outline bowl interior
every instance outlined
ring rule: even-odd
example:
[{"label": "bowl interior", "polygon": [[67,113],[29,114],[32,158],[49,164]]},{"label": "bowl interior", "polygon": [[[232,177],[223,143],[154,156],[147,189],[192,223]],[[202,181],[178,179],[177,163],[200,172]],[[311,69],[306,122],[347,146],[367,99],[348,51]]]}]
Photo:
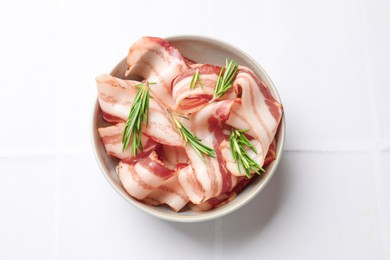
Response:
[{"label": "bowl interior", "polygon": [[[98,101],[96,101],[93,113],[92,122],[92,139],[93,147],[97,161],[105,177],[115,190],[126,200],[135,206],[144,211],[157,217],[167,220],[179,222],[196,222],[214,219],[229,213],[244,205],[248,202],[264,188],[274,173],[280,160],[284,144],[285,128],[284,114],[276,135],[277,146],[276,151],[276,159],[266,167],[266,173],[258,177],[248,186],[232,201],[224,205],[206,212],[198,212],[187,210],[177,213],[165,206],[150,206],[136,200],[129,195],[123,187],[119,179],[115,170],[118,160],[107,155],[104,147],[97,130],[100,127],[109,125],[103,119],[101,110]],[[196,62],[224,65],[226,58],[236,60],[238,64],[246,66],[253,70],[256,75],[267,85],[274,96],[281,102],[279,95],[271,80],[259,64],[241,50],[228,44],[213,39],[194,36],[167,37],[166,39],[182,53],[186,57]],[[110,74],[119,78],[125,78],[124,76],[127,66],[125,57],[115,68]]]}]

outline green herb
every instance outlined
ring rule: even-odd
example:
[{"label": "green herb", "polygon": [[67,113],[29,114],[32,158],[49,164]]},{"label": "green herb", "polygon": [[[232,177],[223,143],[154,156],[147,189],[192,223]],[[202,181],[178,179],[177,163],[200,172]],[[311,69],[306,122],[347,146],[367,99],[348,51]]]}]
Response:
[{"label": "green herb", "polygon": [[203,89],[203,84],[200,77],[199,70],[200,69],[196,69],[196,70],[194,74],[190,83],[190,90],[193,90],[196,86],[197,82],[199,82],[199,84]]},{"label": "green herb", "polygon": [[138,89],[137,93],[132,104],[122,137],[122,151],[124,151],[128,146],[131,142],[131,153],[136,157],[138,150],[143,151],[141,140],[142,134],[142,123],[145,121],[147,127],[148,123],[149,99],[150,98],[149,91],[149,85],[157,83],[151,83],[147,82],[136,85]]},{"label": "green herb", "polygon": [[232,155],[240,173],[241,173],[241,167],[243,168],[247,177],[251,179],[251,172],[254,172],[260,175],[262,173],[266,171],[261,167],[251,158],[249,156],[245,147],[249,147],[251,150],[257,154],[257,152],[255,148],[252,144],[246,137],[243,133],[247,130],[240,130],[234,129],[231,133],[229,139]]},{"label": "green herb", "polygon": [[211,101],[209,102],[211,102],[223,96],[232,86],[233,81],[238,71],[238,67],[237,63],[233,60],[232,60],[228,63],[227,59],[226,61],[226,65],[225,66],[221,68],[216,85],[213,97]]},{"label": "green herb", "polygon": [[179,131],[179,133],[182,139],[185,143],[187,146],[188,142],[204,162],[205,162],[204,154],[211,157],[215,157],[215,150],[201,143],[201,139],[196,136],[182,123],[173,115],[171,113],[173,121],[176,127]]}]

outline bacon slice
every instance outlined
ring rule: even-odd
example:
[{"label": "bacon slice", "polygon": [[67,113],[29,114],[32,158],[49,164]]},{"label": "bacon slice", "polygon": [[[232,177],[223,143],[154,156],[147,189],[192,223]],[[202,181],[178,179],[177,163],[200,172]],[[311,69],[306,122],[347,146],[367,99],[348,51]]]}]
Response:
[{"label": "bacon slice", "polygon": [[240,66],[239,71],[233,85],[237,89],[241,89],[241,105],[243,114],[254,133],[261,144],[261,149],[258,150],[262,158],[260,166],[264,164],[265,157],[272,140],[273,140],[282,116],[283,109],[281,104],[274,98],[266,86],[251,70],[246,67]]},{"label": "bacon slice", "polygon": [[183,147],[176,147],[165,145],[164,144],[163,148],[163,152],[162,152],[164,160],[164,164],[166,165],[168,164],[174,166],[176,169],[177,165],[189,164],[189,159],[185,150]]},{"label": "bacon slice", "polygon": [[252,179],[249,179],[245,177],[240,177],[237,179],[237,183],[235,187],[229,192],[221,194],[215,197],[209,199],[199,204],[197,204],[189,203],[189,206],[192,210],[197,211],[207,211],[211,209],[219,207],[226,204],[236,198],[239,193],[250,183]]},{"label": "bacon slice", "polygon": [[226,124],[231,126],[237,129],[246,130],[247,130],[246,134],[254,138],[258,137],[256,135],[251,128],[243,112],[240,98],[237,98],[233,104],[232,105],[229,117],[227,121],[226,120]]},{"label": "bacon slice", "polygon": [[211,208],[216,208],[223,205],[232,200],[238,195],[234,193],[230,194],[231,193],[225,193],[223,194],[216,196],[218,197],[211,198],[199,204],[196,204],[190,203],[189,206],[192,210],[197,211],[207,211],[213,209]]},{"label": "bacon slice", "polygon": [[174,175],[168,179],[160,186],[152,191],[144,200],[144,202],[150,205],[155,205],[166,204],[170,207],[177,212],[181,210],[188,202],[189,200],[181,186],[178,181],[177,175]]},{"label": "bacon slice", "polygon": [[191,165],[189,165],[183,168],[182,168],[177,171],[178,179],[179,182],[181,186],[184,190],[186,194],[190,201],[196,204],[199,204],[204,201],[204,194],[205,192],[203,188],[197,179],[194,173],[193,169]]},{"label": "bacon slice", "polygon": [[160,38],[152,37],[143,37],[130,48],[127,59],[128,68],[126,72],[126,76],[130,74],[141,76],[148,81],[158,83],[151,88],[154,98],[158,99],[160,103],[171,109],[175,107],[173,99],[171,95],[171,83],[174,78],[188,69],[186,61],[177,49],[170,45],[170,43]]},{"label": "bacon slice", "polygon": [[225,166],[223,157],[219,148],[220,144],[225,138],[223,131],[223,124],[228,118],[231,105],[234,101],[228,100],[211,103],[195,114],[191,121],[193,133],[201,139],[204,145],[214,148],[216,152],[216,158],[205,156],[205,163],[189,144],[185,148],[192,165],[192,169],[186,169],[183,173],[179,173],[179,181],[186,192],[189,198],[193,203],[197,204],[231,190],[235,186],[237,178],[229,173]]},{"label": "bacon slice", "polygon": [[[97,77],[96,80],[99,96],[99,102],[105,119],[111,123],[126,122],[127,120],[130,109],[137,91],[136,85],[140,83],[135,81],[124,80],[108,75],[103,74]],[[149,109],[148,126],[143,126],[143,133],[147,135],[158,143],[174,146],[183,146],[181,139],[179,135],[170,122],[169,116],[165,110],[152,97],[149,101]]]},{"label": "bacon slice", "polygon": [[[186,71],[175,79],[173,83],[172,91],[172,95],[175,102],[176,107],[175,108],[180,111],[187,114],[196,112],[206,105],[212,99],[214,92],[215,87],[217,82],[221,67],[213,65],[207,64],[193,64],[190,69]],[[203,88],[198,83],[195,88],[191,91],[190,84],[197,69],[199,72],[200,79],[203,84]],[[230,99],[234,99],[236,95],[232,88],[230,92],[229,90],[220,100]]]},{"label": "bacon slice", "polygon": [[157,154],[153,151],[150,156],[142,159],[134,165],[125,163],[120,161],[116,169],[120,180],[126,191],[132,196],[140,200],[145,198],[158,187],[160,186],[169,178],[174,175],[174,171],[170,170],[163,165],[161,161],[157,158]]},{"label": "bacon slice", "polygon": [[136,85],[140,83],[140,82],[128,80],[122,80],[106,74],[103,74],[96,77],[96,82],[98,93],[98,98],[100,106],[103,112],[103,116],[106,121],[113,123],[126,122],[129,113],[129,109],[132,103],[137,92]]},{"label": "bacon slice", "polygon": [[271,143],[270,148],[269,146],[268,152],[264,161],[264,166],[268,165],[270,163],[274,160],[276,159],[276,140],[274,139]]},{"label": "bacon slice", "polygon": [[[118,123],[117,125],[101,128],[98,129],[99,134],[104,145],[108,155],[116,157],[122,160],[128,161],[135,158],[131,152],[129,147],[122,152],[122,134],[125,127],[125,123]],[[137,158],[146,156],[148,154],[154,149],[156,148],[157,143],[147,136],[146,135],[142,135],[141,141],[143,149],[143,152],[137,155]]]}]

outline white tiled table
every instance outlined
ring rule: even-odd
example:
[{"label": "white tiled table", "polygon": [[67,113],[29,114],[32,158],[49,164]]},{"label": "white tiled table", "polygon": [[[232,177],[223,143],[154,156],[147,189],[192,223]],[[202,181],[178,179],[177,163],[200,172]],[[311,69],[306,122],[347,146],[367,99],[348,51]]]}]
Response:
[{"label": "white tiled table", "polygon": [[[0,259],[390,259],[390,8],[390,2],[385,0],[275,1],[111,1],[103,2],[58,0],[54,1],[0,1],[1,46],[0,51],[0,117]],[[277,173],[263,192],[244,208],[218,220],[194,224],[180,224],[163,221],[147,215],[128,204],[115,193],[99,171],[91,150],[89,128],[92,105],[96,97],[94,78],[97,74],[109,72],[126,54],[131,44],[143,35],[166,36],[178,34],[194,34],[214,37],[234,44],[253,56],[268,72],[278,89],[284,104],[287,123],[286,150]]]}]

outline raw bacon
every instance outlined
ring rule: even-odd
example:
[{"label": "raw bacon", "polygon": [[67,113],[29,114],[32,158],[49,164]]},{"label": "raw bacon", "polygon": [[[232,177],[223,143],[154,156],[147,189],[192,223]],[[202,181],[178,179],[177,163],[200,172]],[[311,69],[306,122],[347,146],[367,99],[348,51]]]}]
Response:
[{"label": "raw bacon", "polygon": [[[266,166],[276,158],[276,142],[275,137],[283,112],[283,108],[264,83],[247,67],[239,66],[231,88],[221,97],[216,100],[213,99],[215,87],[221,70],[219,66],[208,64],[199,64],[182,56],[178,50],[161,38],[143,37],[130,48],[127,58],[128,67],[125,74],[142,77],[144,82],[156,83],[149,85],[150,94],[147,124],[143,123],[141,140],[143,151],[134,157],[130,152],[130,147],[122,151],[122,136],[131,106],[137,93],[139,81],[125,80],[103,74],[96,78],[98,97],[104,120],[114,125],[99,128],[98,131],[108,155],[117,157],[119,161],[116,171],[124,188],[132,197],[149,205],[167,205],[177,212],[186,208],[201,211],[209,210],[223,205],[234,199],[252,180],[246,177],[243,169],[235,163],[230,148],[229,135],[233,129],[246,130],[245,134],[257,152],[245,147],[249,156],[260,166]],[[179,130],[173,125],[172,116],[179,120],[206,146],[215,150],[215,157],[204,155],[204,161],[190,144],[182,140]],[[203,87],[199,83],[191,90],[191,81],[197,71]]]},{"label": "raw bacon", "polygon": [[128,80],[124,80],[105,74],[103,74],[96,77],[96,84],[98,92],[98,98],[100,106],[103,112],[103,116],[106,121],[113,123],[126,122],[129,113],[129,109],[133,101],[137,91],[135,86],[141,82]]},{"label": "raw bacon", "polygon": [[268,152],[265,158],[264,162],[264,166],[268,165],[270,163],[274,160],[276,159],[276,140],[274,139],[271,143],[270,148],[269,146]]},{"label": "raw bacon", "polygon": [[174,168],[176,168],[178,164],[179,165],[189,164],[189,160],[186,152],[184,148],[182,147],[176,147],[165,145],[164,145],[162,149],[163,149],[162,156],[163,154],[163,160],[165,165],[169,165]]},{"label": "raw bacon", "polygon": [[194,203],[189,204],[189,206],[192,210],[197,211],[207,211],[213,208],[215,208],[221,206],[234,199],[234,198],[238,195],[234,193],[224,193],[208,200],[199,204],[192,204]]},{"label": "raw bacon", "polygon": [[178,181],[177,176],[178,175],[174,175],[168,179],[160,186],[152,191],[144,200],[147,204],[151,205],[155,205],[166,204],[170,207],[177,212],[183,208],[189,201],[187,196]]},{"label": "raw bacon", "polygon": [[[207,64],[194,64],[191,69],[186,71],[180,75],[173,81],[172,94],[173,98],[175,102],[175,108],[183,113],[187,114],[199,111],[203,107],[212,99],[214,92],[215,87],[217,82],[221,67],[213,65]],[[191,90],[190,85],[194,75],[198,69],[200,78],[200,82],[202,82],[203,87],[198,83],[195,88]],[[230,92],[229,90],[221,99],[234,99],[236,95],[232,88]]]},{"label": "raw bacon", "polygon": [[250,179],[249,179],[245,177],[240,177],[237,179],[237,183],[233,190],[229,192],[221,194],[215,197],[211,198],[206,201],[199,204],[197,204],[189,203],[189,206],[192,210],[197,211],[207,211],[211,209],[219,207],[226,204],[236,198],[239,193],[250,183]]},{"label": "raw bacon", "polygon": [[[119,79],[109,75],[101,75],[96,78],[96,80],[99,96],[99,102],[104,115],[106,115],[105,119],[112,123],[126,122],[132,104],[137,91],[136,85],[141,83],[139,82]],[[152,97],[149,101],[149,113],[148,126],[143,127],[145,136],[147,135],[158,143],[174,146],[183,146],[180,136],[173,127],[166,110],[161,107]]]},{"label": "raw bacon", "polygon": [[[223,131],[223,124],[228,118],[233,101],[228,100],[211,103],[195,114],[191,121],[193,133],[202,140],[202,143],[209,147],[215,148],[216,154],[215,158],[205,156],[205,162],[202,160],[192,147],[188,145],[185,147],[189,158],[193,166],[192,173],[190,169],[185,170],[185,178],[179,177],[179,181],[182,185],[185,191],[192,194],[197,190],[196,195],[202,194],[193,198],[193,196],[189,196],[190,200],[197,204],[216,196],[231,190],[234,186],[236,182],[236,177],[228,172],[225,166],[223,157],[219,148],[220,144],[225,138]],[[193,185],[198,183],[198,187]],[[194,175],[192,177],[187,175]]]},{"label": "raw bacon", "polygon": [[182,168],[177,171],[178,179],[179,182],[181,186],[184,190],[187,196],[192,203],[199,204],[204,201],[204,195],[205,191],[201,184],[199,182],[194,173],[193,169],[191,165],[189,165],[183,168]]},{"label": "raw bacon", "polygon": [[117,167],[117,172],[120,179],[124,187],[129,194],[136,198],[141,200],[145,198],[158,187],[160,186],[169,178],[174,175],[174,171],[170,170],[163,165],[161,161],[157,158],[157,154],[154,152],[152,152],[149,157],[144,158],[135,164],[128,164],[120,161]]},{"label": "raw bacon", "polygon": [[262,166],[269,147],[275,135],[282,116],[282,106],[272,95],[264,83],[247,67],[240,66],[239,71],[234,82],[234,87],[237,89],[241,89],[241,101],[242,113],[250,127],[261,144],[261,149],[258,150],[262,158],[260,166]]},{"label": "raw bacon", "polygon": [[158,83],[151,88],[151,92],[153,92],[155,98],[159,100],[160,103],[171,109],[174,109],[174,102],[171,93],[171,83],[174,78],[188,69],[186,61],[177,49],[170,45],[170,43],[160,38],[152,37],[143,37],[130,48],[127,59],[128,68],[126,72],[126,76],[132,74],[140,76],[148,81]]},{"label": "raw bacon", "polygon": [[237,129],[240,129],[247,130],[246,134],[256,139],[256,135],[253,131],[242,111],[241,99],[239,98],[238,97],[232,105],[229,117],[227,121],[226,120],[226,124],[231,126]]},{"label": "raw bacon", "polygon": [[[113,156],[125,161],[129,161],[132,159],[134,159],[129,147],[122,152],[122,135],[125,127],[125,123],[118,123],[117,125],[100,128],[98,130],[99,134],[104,145],[108,155]],[[147,156],[150,152],[156,148],[157,143],[147,136],[142,134],[141,142],[144,151],[137,155],[137,158]]]}]

